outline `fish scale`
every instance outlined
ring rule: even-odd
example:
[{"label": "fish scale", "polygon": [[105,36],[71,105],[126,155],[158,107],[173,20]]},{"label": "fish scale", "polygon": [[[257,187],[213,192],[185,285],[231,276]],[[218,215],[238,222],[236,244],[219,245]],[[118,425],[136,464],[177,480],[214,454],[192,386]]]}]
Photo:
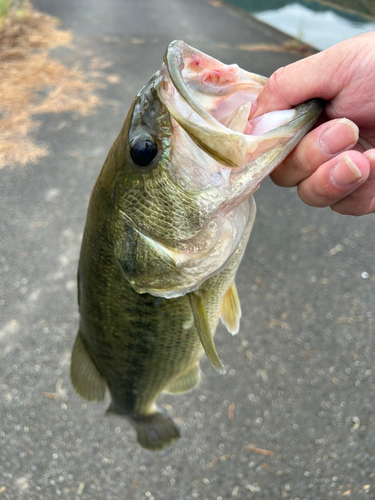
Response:
[{"label": "fish scale", "polygon": [[[188,239],[196,234],[197,228],[202,226],[202,221],[208,218],[209,213],[205,214],[202,210],[199,204],[195,202],[196,195],[177,188],[171,193],[170,185],[173,185],[173,181],[170,177],[170,173],[160,166],[160,171],[150,179],[146,181],[144,186],[134,186],[131,190],[125,191],[120,201],[123,210],[131,218],[138,221],[139,225],[147,227],[147,232],[156,234],[161,238],[172,239]],[[188,204],[190,208],[190,216],[187,220],[186,214],[180,207]]]},{"label": "fish scale", "polygon": [[[134,428],[140,445],[153,451],[165,448],[179,438],[179,431],[171,418],[156,407],[156,400],[162,391],[177,394],[191,389],[200,381],[199,360],[204,351],[219,374],[226,372],[215,349],[213,337],[220,318],[231,334],[238,333],[241,310],[234,279],[248,241],[255,217],[255,204],[252,195],[262,181],[286,156],[315,122],[321,109],[319,101],[310,101],[291,110],[268,113],[254,124],[248,116],[254,100],[267,79],[247,72],[235,65],[227,66],[177,40],[168,47],[161,70],[151,77],[135,98],[124,124],[109,153],[92,192],[82,243],[78,272],[78,294],[80,325],[72,355],[71,378],[76,391],[87,400],[103,401],[108,387],[111,398],[109,412],[124,416]],[[246,130],[263,130],[260,136],[244,134]],[[213,76],[205,80],[201,74]]]}]

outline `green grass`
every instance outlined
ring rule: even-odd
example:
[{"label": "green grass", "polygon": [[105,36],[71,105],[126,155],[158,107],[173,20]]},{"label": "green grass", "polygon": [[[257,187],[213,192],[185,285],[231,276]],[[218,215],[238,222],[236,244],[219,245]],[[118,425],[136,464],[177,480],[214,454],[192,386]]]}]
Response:
[{"label": "green grass", "polygon": [[0,0],[0,27],[2,26],[13,7],[13,9],[15,13],[18,18],[22,18],[25,14],[26,10],[22,7],[24,7],[25,0]]},{"label": "green grass", "polygon": [[0,18],[1,20],[5,20],[6,17],[10,8],[11,2],[11,0],[0,0]]}]

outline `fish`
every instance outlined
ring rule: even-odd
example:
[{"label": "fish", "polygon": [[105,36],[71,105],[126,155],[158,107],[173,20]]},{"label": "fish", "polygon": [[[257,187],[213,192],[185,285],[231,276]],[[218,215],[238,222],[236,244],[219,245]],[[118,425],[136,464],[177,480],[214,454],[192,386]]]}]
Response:
[{"label": "fish", "polygon": [[167,447],[180,437],[179,429],[168,414],[158,409],[156,401],[160,393],[181,394],[194,388],[201,379],[199,360],[205,352],[217,372],[225,374],[225,368],[217,353],[213,338],[219,319],[233,336],[239,331],[241,308],[235,282],[235,276],[245,250],[254,221],[256,209],[253,195],[262,181],[291,151],[314,124],[323,108],[320,100],[311,100],[290,110],[275,111],[251,120],[257,97],[266,83],[266,78],[246,71],[235,64],[227,65],[178,40],[169,44],[160,68],[136,95],[120,132],[108,154],[91,194],[78,265],[78,298],[80,321],[71,361],[71,382],[78,394],[88,401],[104,401],[108,389],[111,400],[107,413],[122,415],[135,428],[138,442],[143,448],[154,451]]}]

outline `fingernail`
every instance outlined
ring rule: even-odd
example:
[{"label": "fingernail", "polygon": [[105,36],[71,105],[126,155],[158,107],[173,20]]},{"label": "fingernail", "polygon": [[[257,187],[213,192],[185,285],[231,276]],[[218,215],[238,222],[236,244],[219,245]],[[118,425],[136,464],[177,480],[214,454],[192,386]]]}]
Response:
[{"label": "fingernail", "polygon": [[336,186],[341,187],[345,187],[349,185],[362,179],[363,177],[361,170],[355,164],[348,156],[344,156],[332,169],[330,175],[331,180]]},{"label": "fingernail", "polygon": [[369,160],[370,166],[370,172],[367,180],[370,181],[374,181],[375,179],[375,151],[373,148],[372,150],[364,152],[364,156]]},{"label": "fingernail", "polygon": [[318,140],[320,148],[325,154],[337,154],[352,147],[357,143],[359,135],[359,131],[357,126],[354,123],[347,119],[341,119],[336,121],[327,129],[322,133]]}]

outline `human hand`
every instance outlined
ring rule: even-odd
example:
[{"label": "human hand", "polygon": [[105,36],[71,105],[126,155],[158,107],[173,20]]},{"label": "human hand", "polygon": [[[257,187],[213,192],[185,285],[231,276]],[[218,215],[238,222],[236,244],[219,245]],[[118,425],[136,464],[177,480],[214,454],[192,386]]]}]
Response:
[{"label": "human hand", "polygon": [[330,206],[333,211],[349,215],[364,215],[375,211],[375,32],[371,32],[344,41],[324,51],[277,70],[270,78],[258,98],[256,111],[251,118],[279,109],[287,109],[312,98],[320,98],[326,101],[322,116],[316,127],[305,136],[294,150],[271,175],[272,180],[278,185],[286,187],[297,186],[300,198],[308,205],[319,207]]}]

